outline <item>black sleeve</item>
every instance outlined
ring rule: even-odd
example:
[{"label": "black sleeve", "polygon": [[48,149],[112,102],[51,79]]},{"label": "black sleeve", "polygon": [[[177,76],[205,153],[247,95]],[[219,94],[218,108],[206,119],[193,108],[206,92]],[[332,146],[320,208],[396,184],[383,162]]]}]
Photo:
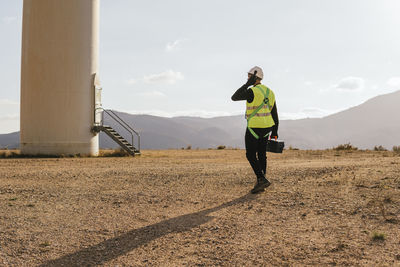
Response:
[{"label": "black sleeve", "polygon": [[272,133],[271,136],[278,136],[279,119],[278,116],[277,107],[276,102],[275,102],[271,112],[272,117],[275,123],[275,124],[272,129]]},{"label": "black sleeve", "polygon": [[237,90],[231,97],[232,101],[248,100],[246,101],[250,103],[252,102],[254,98],[254,94],[252,90],[250,89],[248,89],[248,85],[246,84],[245,84]]}]

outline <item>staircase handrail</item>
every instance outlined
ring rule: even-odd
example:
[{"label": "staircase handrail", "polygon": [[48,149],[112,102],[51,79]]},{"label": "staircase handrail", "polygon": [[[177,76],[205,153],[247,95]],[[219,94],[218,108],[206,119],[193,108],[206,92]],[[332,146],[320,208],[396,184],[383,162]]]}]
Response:
[{"label": "staircase handrail", "polygon": [[140,134],[134,130],[134,129],[112,110],[107,110],[102,108],[98,108],[95,110],[100,109],[103,111],[101,117],[101,126],[104,126],[104,113],[107,113],[110,117],[111,118],[121,126],[128,131],[131,135],[132,143],[133,148],[134,146],[134,135],[136,135],[138,139],[138,149],[140,152]]}]

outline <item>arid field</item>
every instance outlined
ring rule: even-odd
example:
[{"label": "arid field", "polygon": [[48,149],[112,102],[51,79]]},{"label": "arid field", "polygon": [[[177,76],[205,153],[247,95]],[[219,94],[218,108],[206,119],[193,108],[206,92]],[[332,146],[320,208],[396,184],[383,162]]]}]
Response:
[{"label": "arid field", "polygon": [[389,151],[309,151],[287,150],[281,155],[269,154],[268,177],[273,184],[264,192],[255,196],[248,193],[256,181],[243,150],[167,150],[163,151],[144,151],[141,157],[63,158],[0,158],[0,266],[91,266],[95,265],[114,266],[208,266],[212,265],[233,266],[285,265],[290,266],[314,265],[319,266],[400,266],[400,155]]}]

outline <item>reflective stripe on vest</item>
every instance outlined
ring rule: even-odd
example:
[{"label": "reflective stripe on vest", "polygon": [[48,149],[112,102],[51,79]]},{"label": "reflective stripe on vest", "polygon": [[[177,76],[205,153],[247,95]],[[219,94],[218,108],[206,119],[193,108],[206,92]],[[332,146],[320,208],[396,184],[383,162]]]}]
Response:
[{"label": "reflective stripe on vest", "polygon": [[[271,113],[257,113],[253,116],[256,117],[271,116]],[[250,116],[246,114],[246,118],[247,118]]]},{"label": "reflective stripe on vest", "polygon": [[[257,107],[255,106],[248,106],[247,105],[246,110],[254,110],[258,108],[258,105]],[[263,109],[269,108],[268,105],[265,104],[262,108]]]}]

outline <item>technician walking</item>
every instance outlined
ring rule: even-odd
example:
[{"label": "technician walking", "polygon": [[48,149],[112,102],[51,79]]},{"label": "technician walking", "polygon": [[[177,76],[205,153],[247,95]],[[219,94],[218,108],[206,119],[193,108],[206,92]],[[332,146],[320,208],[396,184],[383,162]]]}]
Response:
[{"label": "technician walking", "polygon": [[246,111],[247,127],[245,137],[246,156],[257,178],[257,183],[251,191],[251,193],[258,193],[262,191],[271,184],[266,178],[267,159],[266,155],[267,143],[268,138],[278,138],[278,129],[279,121],[274,92],[270,89],[261,83],[263,76],[263,72],[261,68],[256,66],[251,69],[248,73],[248,81],[234,93],[231,98],[234,101],[246,100]]}]

